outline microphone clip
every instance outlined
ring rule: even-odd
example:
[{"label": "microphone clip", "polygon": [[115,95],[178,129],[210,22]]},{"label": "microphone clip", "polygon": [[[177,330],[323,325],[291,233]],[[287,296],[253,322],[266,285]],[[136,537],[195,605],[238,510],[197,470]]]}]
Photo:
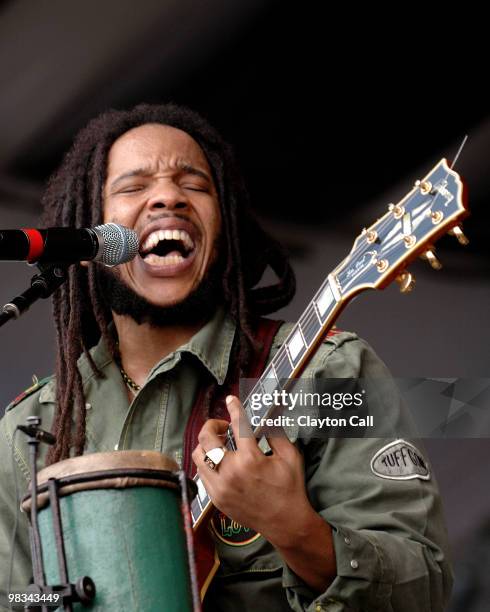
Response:
[{"label": "microphone clip", "polygon": [[56,437],[51,433],[40,428],[41,418],[37,416],[28,416],[26,425],[18,425],[16,428],[26,434],[29,438],[28,444],[39,444],[40,441],[49,445],[54,445],[56,442]]},{"label": "microphone clip", "polygon": [[0,327],[12,318],[18,318],[36,301],[41,298],[45,299],[49,297],[66,281],[68,264],[52,263],[48,264],[44,263],[37,264],[40,273],[33,276],[31,280],[31,286],[21,294],[17,296],[3,306],[0,310]]}]

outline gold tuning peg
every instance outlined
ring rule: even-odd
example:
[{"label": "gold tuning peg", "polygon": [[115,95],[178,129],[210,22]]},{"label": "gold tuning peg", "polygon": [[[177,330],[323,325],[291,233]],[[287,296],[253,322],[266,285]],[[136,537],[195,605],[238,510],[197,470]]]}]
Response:
[{"label": "gold tuning peg", "polygon": [[448,233],[453,236],[457,238],[458,242],[464,246],[468,245],[469,244],[469,240],[468,239],[463,232],[460,226],[456,226],[451,229],[450,229]]},{"label": "gold tuning peg", "polygon": [[415,278],[410,272],[404,272],[396,277],[396,281],[398,282],[400,291],[402,293],[406,293],[411,292],[415,285]]},{"label": "gold tuning peg", "polygon": [[421,256],[421,258],[427,260],[433,269],[438,270],[442,269],[442,265],[441,263],[435,255],[434,251],[430,249],[426,250]]}]

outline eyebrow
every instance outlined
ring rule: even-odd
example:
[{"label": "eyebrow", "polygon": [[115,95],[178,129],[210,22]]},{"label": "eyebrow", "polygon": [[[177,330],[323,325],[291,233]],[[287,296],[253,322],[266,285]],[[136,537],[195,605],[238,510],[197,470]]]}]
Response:
[{"label": "eyebrow", "polygon": [[[139,168],[125,172],[117,177],[111,184],[111,189],[124,180],[130,178],[137,176],[143,177],[146,176],[151,176],[152,172],[150,168]],[[209,182],[211,182],[210,176],[205,172],[185,162],[178,162],[177,165],[178,170],[183,173],[198,176]]]}]

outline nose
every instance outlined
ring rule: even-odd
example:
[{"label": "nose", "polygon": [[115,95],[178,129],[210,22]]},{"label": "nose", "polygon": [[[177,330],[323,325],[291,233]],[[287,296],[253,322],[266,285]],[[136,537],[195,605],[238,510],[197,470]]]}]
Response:
[{"label": "nose", "polygon": [[166,186],[168,187],[158,189],[149,199],[147,205],[150,211],[162,209],[171,210],[178,210],[187,208],[189,204],[186,195],[176,186]]},{"label": "nose", "polygon": [[167,200],[164,203],[163,199],[159,199],[159,200],[152,203],[150,207],[151,210],[165,209],[170,210],[174,210],[187,208],[187,203],[179,201],[175,203]]}]

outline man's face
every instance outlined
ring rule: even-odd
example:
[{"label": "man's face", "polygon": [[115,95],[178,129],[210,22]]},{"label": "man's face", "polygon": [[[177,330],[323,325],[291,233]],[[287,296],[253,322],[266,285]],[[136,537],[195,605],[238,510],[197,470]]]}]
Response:
[{"label": "man's face", "polygon": [[104,190],[103,223],[115,222],[135,230],[140,238],[140,255],[131,261],[118,267],[118,273],[122,281],[135,292],[156,306],[167,307],[181,302],[198,287],[217,255],[216,246],[221,227],[221,215],[216,191],[209,165],[201,148],[187,133],[173,127],[157,124],[147,124],[130,130],[115,141],[109,152],[106,184]]}]

